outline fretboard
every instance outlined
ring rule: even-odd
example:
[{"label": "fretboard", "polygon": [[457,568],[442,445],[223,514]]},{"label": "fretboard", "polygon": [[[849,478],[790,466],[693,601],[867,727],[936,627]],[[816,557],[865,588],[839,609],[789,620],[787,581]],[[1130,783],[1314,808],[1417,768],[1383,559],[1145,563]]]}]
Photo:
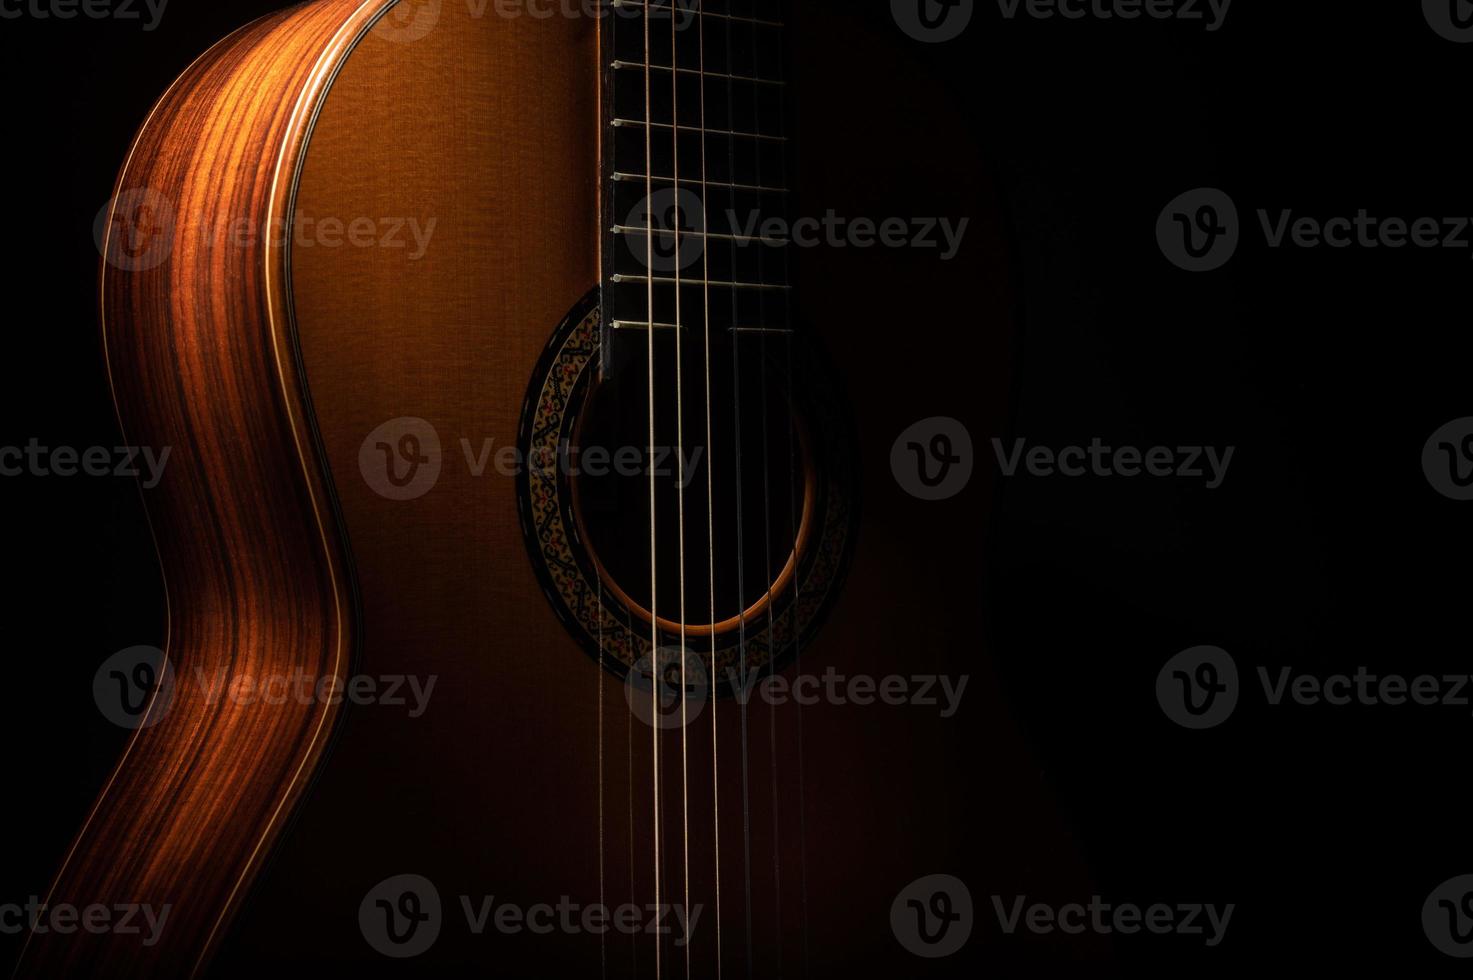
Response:
[{"label": "fretboard", "polygon": [[604,63],[604,219],[603,288],[605,369],[615,369],[634,353],[643,358],[649,330],[711,336],[713,347],[745,334],[779,335],[791,330],[788,241],[790,155],[782,0],[609,0],[601,38]]}]

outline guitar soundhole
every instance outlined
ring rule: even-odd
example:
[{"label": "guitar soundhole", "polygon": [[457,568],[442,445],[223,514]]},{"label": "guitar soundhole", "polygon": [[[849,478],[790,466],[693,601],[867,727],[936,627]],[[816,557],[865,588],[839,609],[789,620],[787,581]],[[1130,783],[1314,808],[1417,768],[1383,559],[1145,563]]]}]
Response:
[{"label": "guitar soundhole", "polygon": [[[649,622],[652,607],[667,632],[685,622],[687,635],[730,632],[767,616],[778,602],[790,600],[808,536],[804,516],[812,513],[815,478],[806,438],[788,398],[782,364],[749,351],[749,368],[735,381],[729,368],[712,373],[709,402],[703,359],[690,359],[677,379],[672,345],[663,340],[654,381],[654,453],[649,452],[651,388],[643,365],[595,385],[589,393],[570,442],[568,471],[577,523],[601,580],[642,620]],[[651,529],[651,468],[655,507]]]},{"label": "guitar soundhole", "polygon": [[[648,342],[625,346],[613,365],[604,362],[597,290],[577,305],[559,326],[533,373],[517,440],[530,464],[519,479],[518,504],[526,544],[545,594],[571,633],[600,665],[621,677],[657,647],[677,643],[683,631],[689,648],[724,678],[734,669],[775,671],[813,640],[838,592],[854,539],[857,483],[848,414],[810,349],[784,339],[712,333],[709,375],[702,330],[682,337],[678,372],[675,334],[657,333],[653,384],[647,374]],[[653,523],[650,502],[652,465],[655,470]],[[650,439],[651,389],[656,430]]]}]

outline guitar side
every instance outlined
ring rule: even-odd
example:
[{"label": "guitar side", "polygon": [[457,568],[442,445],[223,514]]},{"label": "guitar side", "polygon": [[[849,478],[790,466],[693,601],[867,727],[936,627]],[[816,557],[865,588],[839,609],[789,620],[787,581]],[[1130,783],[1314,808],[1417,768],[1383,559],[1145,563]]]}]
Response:
[{"label": "guitar side", "polygon": [[169,697],[157,692],[68,853],[46,902],[148,906],[158,923],[137,932],[33,932],[16,971],[19,976],[93,975],[124,976],[186,975],[202,969],[324,755],[341,708],[325,700],[279,705],[224,695],[230,688],[273,677],[341,678],[348,674],[354,638],[351,575],[289,330],[284,241],[269,232],[288,204],[289,180],[317,103],[343,56],[391,0],[322,0],[260,19],[232,34],[196,61],[161,98],[139,133],[122,170],[105,234],[101,289],[103,341],[118,415],[127,440],[171,450],[165,477],[144,497],[167,589],[167,656],[175,678]]}]

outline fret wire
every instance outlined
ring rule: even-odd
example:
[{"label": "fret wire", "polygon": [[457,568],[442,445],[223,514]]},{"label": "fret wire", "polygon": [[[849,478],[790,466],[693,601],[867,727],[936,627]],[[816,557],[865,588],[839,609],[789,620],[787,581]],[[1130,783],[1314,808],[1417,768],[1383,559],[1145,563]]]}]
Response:
[{"label": "fret wire", "polygon": [[617,273],[612,276],[612,280],[615,284],[632,283],[642,284],[695,285],[704,285],[735,290],[745,289],[758,290],[785,291],[790,290],[790,286],[782,284],[736,282],[683,277],[676,279],[671,277],[636,275]]},{"label": "fret wire", "polygon": [[683,324],[643,321],[613,320],[611,324],[614,329],[636,329],[643,330],[653,328],[657,330],[686,330]]},{"label": "fret wire", "polygon": [[[679,178],[679,182],[699,184],[705,187],[766,193],[789,193],[789,188],[751,184],[724,182],[707,180],[703,181],[698,178]],[[653,180],[668,183],[676,182],[676,178],[668,175],[653,175],[616,172],[612,176],[613,180],[621,182],[643,182],[647,180]]]},{"label": "fret wire", "polygon": [[[719,231],[663,229],[664,219],[649,216],[624,224],[625,210],[635,203],[621,191],[639,185],[699,192],[708,208],[713,201],[752,206],[762,219],[788,215],[788,204],[760,195],[793,195],[787,180],[761,180],[760,174],[787,174],[785,118],[784,107],[771,99],[788,85],[781,58],[781,8],[731,6],[704,21],[704,35],[692,30],[669,35],[647,51],[648,65],[630,60],[631,48],[647,5],[636,0],[621,0],[627,16],[606,20],[604,64],[606,90],[604,172],[608,216],[603,281],[611,287],[603,299],[609,337],[615,330],[614,323],[687,320],[647,308],[642,293],[649,287],[669,298],[668,285],[704,285],[732,291],[730,322],[750,327],[732,329],[731,337],[787,329],[788,313],[779,297],[787,295],[788,256],[777,262],[739,247],[745,243],[786,249],[791,239],[735,228]],[[627,247],[644,254],[646,237],[667,243],[688,237],[707,241],[706,253],[721,260],[722,276],[687,279],[684,272],[631,277],[634,268],[621,268]],[[688,101],[687,83],[709,78],[713,86],[700,88],[711,116],[698,123],[673,111]],[[696,144],[706,149],[714,169],[699,179],[684,166],[684,159]],[[665,79],[637,94],[624,84],[639,71]],[[670,105],[662,105],[672,77],[681,81]],[[657,16],[682,10],[655,2],[648,5]],[[696,66],[696,43],[702,37],[703,69]],[[608,347],[606,364],[617,365],[617,351]],[[718,242],[731,242],[729,270],[726,252]],[[725,99],[725,118],[713,101]],[[679,169],[670,166],[676,152],[682,160]],[[768,310],[764,296],[779,304]],[[626,291],[638,287],[642,296]]]},{"label": "fret wire", "polygon": [[[657,330],[679,330],[684,331],[688,329],[685,325],[673,323],[641,321],[614,320],[611,324],[615,330],[646,330],[652,327]],[[746,334],[762,334],[788,336],[794,334],[790,328],[733,326],[725,328],[728,333],[741,335]]]},{"label": "fret wire", "polygon": [[[765,79],[757,77],[707,71],[704,74],[707,79],[711,79],[777,86],[784,86],[788,83],[784,80]],[[645,65],[615,59],[610,63],[612,68],[617,70],[634,69],[645,70]],[[700,71],[696,69],[677,67],[674,70],[681,74],[700,75]],[[667,71],[673,70],[671,65],[650,65],[650,70]]]},{"label": "fret wire", "polygon": [[767,134],[750,133],[726,130],[721,130],[657,122],[649,122],[616,118],[610,124],[615,127],[641,128],[650,127],[719,136],[724,136],[736,139],[768,140],[782,142],[788,141],[786,136]]},{"label": "fret wire", "polygon": [[[772,238],[761,236],[750,236],[707,231],[703,232],[684,230],[679,233],[683,236],[712,239],[742,243],[761,242],[768,245],[785,247],[790,244],[790,240],[783,238]],[[673,237],[674,231],[637,226],[615,225],[611,229],[611,233],[640,237],[652,234],[658,236]]]}]

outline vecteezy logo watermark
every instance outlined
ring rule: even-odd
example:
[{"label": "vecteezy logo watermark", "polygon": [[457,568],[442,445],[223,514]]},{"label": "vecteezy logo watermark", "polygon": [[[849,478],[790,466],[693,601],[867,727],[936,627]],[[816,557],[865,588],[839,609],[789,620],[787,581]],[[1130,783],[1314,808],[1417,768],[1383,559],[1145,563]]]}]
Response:
[{"label": "vecteezy logo watermark", "polygon": [[374,705],[405,709],[409,718],[424,716],[438,681],[438,675],[356,675],[344,677],[297,672],[256,676],[219,667],[211,671],[199,666],[179,675],[161,649],[139,645],[111,655],[93,675],[94,699],[105,718],[125,728],[151,727],[166,717],[177,700],[181,684],[198,691],[204,703],[214,705],[224,702],[238,706],[270,706],[349,703],[360,706]]},{"label": "vecteezy logo watermark", "polygon": [[1423,11],[1428,23],[1437,34],[1447,40],[1457,43],[1466,43],[1473,42],[1473,4],[1466,0],[1422,0]]},{"label": "vecteezy logo watermark", "polygon": [[1431,892],[1422,906],[1421,918],[1424,931],[1428,939],[1438,950],[1451,957],[1460,958],[1473,957],[1473,874],[1455,876],[1444,882]]},{"label": "vecteezy logo watermark", "polygon": [[[463,0],[468,17],[477,20],[491,14],[504,19],[528,18],[534,20],[545,20],[557,17],[568,19],[599,19],[612,16],[674,23],[675,29],[684,29],[694,22],[701,0],[656,0],[648,5],[644,3],[617,3],[612,0]],[[439,23],[446,1],[453,4],[456,0],[400,0],[374,27],[373,34],[396,43],[411,43],[429,35]]]},{"label": "vecteezy logo watermark", "polygon": [[169,0],[0,0],[0,19],[11,20],[26,18],[41,20],[70,20],[80,18],[95,20],[140,21],[144,32],[150,32],[157,29]]},{"label": "vecteezy logo watermark", "polygon": [[743,214],[731,208],[724,212],[725,225],[711,229],[700,197],[687,187],[661,189],[640,199],[617,229],[640,264],[660,274],[689,269],[701,259],[709,240],[719,241],[723,249],[746,249],[755,246],[813,248],[819,247],[864,249],[876,247],[938,250],[940,261],[950,261],[958,254],[971,219],[936,217],[846,218],[830,208],[822,217],[806,216],[793,219],[752,209]]},{"label": "vecteezy logo watermark", "polygon": [[[1260,665],[1255,669],[1266,707],[1399,707],[1408,705],[1468,708],[1473,705],[1473,674],[1416,674],[1376,673],[1362,664],[1352,671],[1320,675],[1296,670],[1288,664],[1272,668]],[[1168,660],[1158,676],[1155,689],[1164,714],[1185,728],[1202,729],[1214,727],[1227,719],[1238,702],[1240,692],[1237,666],[1232,657],[1220,648],[1206,646],[1189,649]]]},{"label": "vecteezy logo watermark", "polygon": [[120,193],[103,205],[94,219],[94,240],[108,264],[123,271],[133,272],[150,270],[162,264],[172,252],[176,230],[176,217],[173,202],[162,194],[150,188],[134,188]]},{"label": "vecteezy logo watermark", "polygon": [[[830,665],[822,674],[802,673],[795,676],[750,672],[744,678],[735,666],[720,673],[738,705],[749,705],[754,699],[773,708],[791,704],[805,707],[819,704],[866,707],[878,704],[896,707],[938,708],[941,719],[948,719],[956,715],[971,677],[967,675],[953,676],[931,674],[843,675]],[[626,695],[632,711],[645,723],[675,729],[696,720],[710,696],[709,668],[693,654],[687,654],[682,677],[678,648],[662,648],[657,660],[661,666],[652,680],[647,655],[626,675]]]},{"label": "vecteezy logo watermark", "polygon": [[705,210],[700,197],[685,187],[664,188],[642,198],[626,218],[624,238],[631,252],[642,265],[656,273],[670,273],[689,269],[700,260],[705,251],[706,231]]},{"label": "vecteezy logo watermark", "polygon": [[568,19],[597,19],[620,17],[633,21],[672,22],[677,30],[693,24],[705,0],[633,0],[500,0],[466,0],[467,9],[473,18],[484,16],[489,6],[498,17],[509,19],[526,18],[544,20],[559,16]]},{"label": "vecteezy logo watermark", "polygon": [[373,27],[371,33],[381,39],[405,44],[414,42],[430,34],[439,22],[443,0],[400,0],[384,13]]},{"label": "vecteezy logo watermark", "polygon": [[914,955],[926,958],[940,958],[954,954],[964,946],[971,934],[975,922],[971,894],[963,881],[949,874],[934,874],[921,877],[904,888],[891,904],[890,917],[892,932],[903,947]]},{"label": "vecteezy logo watermark", "polygon": [[17,477],[21,476],[70,478],[78,476],[139,478],[144,489],[154,489],[161,481],[173,447],[156,450],[151,447],[49,447],[41,445],[38,439],[32,437],[25,446],[0,446],[0,477]]},{"label": "vecteezy logo watermark", "polygon": [[738,247],[747,247],[755,241],[769,246],[791,244],[801,248],[831,247],[836,249],[851,248],[865,249],[875,247],[938,250],[940,261],[950,261],[958,254],[970,222],[969,218],[924,217],[846,218],[829,208],[822,217],[805,216],[792,220],[782,216],[768,216],[759,211],[750,211],[744,216],[733,210],[726,211],[727,233]]},{"label": "vecteezy logo watermark", "polygon": [[1031,18],[1043,20],[1058,18],[1069,20],[1135,20],[1143,17],[1156,20],[1176,20],[1186,22],[1204,22],[1206,32],[1214,32],[1221,28],[1233,0],[996,0],[1004,19],[1013,20],[1022,12]]},{"label": "vecteezy logo watermark", "polygon": [[462,895],[459,900],[471,934],[482,935],[488,926],[503,934],[566,935],[620,933],[626,935],[673,935],[673,945],[679,949],[688,945],[704,909],[699,903],[690,906],[688,915],[686,906],[666,903],[640,905],[631,903],[610,907],[601,903],[583,904],[574,902],[569,896],[561,896],[557,904],[541,903],[524,906],[506,902],[497,903],[494,895],[479,896],[473,901],[472,896]]},{"label": "vecteezy logo watermark", "polygon": [[[1321,217],[1299,214],[1285,207],[1274,210],[1259,208],[1255,213],[1266,246],[1273,250],[1292,248],[1311,250],[1326,247],[1333,250],[1358,249],[1473,249],[1473,237],[1469,233],[1473,220],[1466,216],[1378,216],[1361,207],[1355,213]],[[1196,272],[1220,268],[1232,255],[1239,242],[1237,210],[1233,201],[1221,191],[1204,188],[1184,193],[1168,204],[1157,220],[1157,238],[1164,256],[1181,268]]]},{"label": "vecteezy logo watermark", "polygon": [[1148,933],[1158,935],[1203,936],[1207,947],[1215,947],[1222,942],[1236,906],[1232,902],[1222,906],[1198,903],[1155,903],[1145,907],[1130,903],[1111,904],[1098,895],[1091,897],[1088,903],[1067,903],[1056,907],[1038,902],[1028,903],[1026,896],[1015,896],[1008,900],[995,894],[991,899],[1000,928],[1006,935],[1013,935],[1021,928],[1036,934],[1049,934],[1056,931],[1069,935],[1092,933],[1100,935]]},{"label": "vecteezy logo watermark", "polygon": [[438,218],[356,216],[348,218],[334,216],[318,217],[297,209],[289,217],[274,217],[265,227],[252,216],[224,217],[215,214],[182,214],[168,197],[150,188],[135,188],[120,193],[101,208],[94,221],[94,240],[108,264],[123,271],[136,272],[157,268],[169,258],[181,237],[200,247],[212,249],[248,249],[264,244],[279,248],[378,248],[403,250],[409,261],[418,261],[426,255],[438,222]]},{"label": "vecteezy logo watermark", "polygon": [[952,40],[960,36],[970,23],[974,15],[974,0],[891,0],[892,14],[898,26],[911,37],[919,41],[930,43],[939,43]]},{"label": "vecteezy logo watermark", "polygon": [[1233,713],[1238,697],[1238,682],[1235,662],[1225,650],[1214,646],[1198,646],[1179,653],[1166,662],[1158,674],[1156,682],[1157,699],[1166,716],[1183,727],[1191,729],[1207,729],[1222,723]]},{"label": "vecteezy logo watermark", "polygon": [[359,906],[359,925],[364,938],[372,948],[383,955],[395,958],[408,958],[422,954],[430,948],[438,938],[442,923],[442,907],[438,891],[428,879],[416,874],[403,874],[386,879],[375,886],[365,896]]},{"label": "vecteezy logo watermark", "polygon": [[1180,268],[1192,272],[1210,271],[1219,268],[1229,260],[1237,248],[1239,237],[1239,222],[1235,204],[1227,194],[1215,188],[1198,188],[1179,195],[1166,205],[1157,219],[1156,234],[1159,247],[1167,259]]},{"label": "vecteezy logo watermark", "polygon": [[994,438],[992,444],[999,467],[1005,477],[1014,477],[1021,468],[1034,477],[1063,476],[1073,478],[1088,476],[1129,478],[1141,476],[1199,479],[1206,477],[1205,489],[1216,489],[1222,484],[1235,450],[1232,445],[1220,450],[1216,447],[1182,446],[1174,447],[1159,446],[1144,450],[1134,447],[1110,447],[1097,437],[1087,446],[1070,446],[1057,450],[1042,446],[1027,447],[1024,439],[1015,439],[1010,450],[1005,449],[1002,440]]},{"label": "vecteezy logo watermark", "polygon": [[1429,483],[1437,492],[1450,499],[1462,501],[1473,500],[1473,417],[1464,417],[1447,423],[1434,432],[1424,445],[1421,460],[1424,474]]},{"label": "vecteezy logo watermark", "polygon": [[[564,438],[554,446],[538,446],[530,456],[515,444],[497,445],[495,438],[482,438],[478,445],[465,436],[458,441],[469,477],[482,478],[489,472],[508,478],[530,471],[573,477],[598,477],[613,476],[647,479],[651,474],[661,479],[680,477],[680,487],[688,489],[701,473],[700,465],[706,448],[657,446],[651,453],[647,447],[629,445],[613,448],[597,445],[579,446]],[[442,474],[444,459],[437,430],[428,421],[413,416],[385,422],[366,437],[359,450],[360,470],[369,486],[380,495],[396,500],[416,499],[434,487]]]},{"label": "vecteezy logo watermark", "polygon": [[94,701],[105,718],[121,727],[132,729],[151,727],[164,718],[172,707],[174,690],[174,671],[163,651],[156,647],[140,645],[117,652],[104,661],[94,675],[93,686]]},{"label": "vecteezy logo watermark", "polygon": [[904,430],[892,445],[890,460],[893,475],[901,488],[916,498],[927,501],[938,501],[948,499],[962,492],[971,480],[975,460],[970,433],[960,421],[949,417],[933,417],[918,422]]},{"label": "vecteezy logo watermark", "polygon": [[442,462],[441,446],[437,431],[428,421],[417,417],[400,417],[384,423],[370,432],[360,447],[359,460],[360,471],[369,487],[381,496],[391,500],[404,501],[421,497],[434,487],[440,477]]},{"label": "vecteezy logo watermark", "polygon": [[647,653],[626,673],[625,694],[632,713],[652,728],[673,729],[688,725],[702,713],[710,696],[710,674],[700,656],[676,646],[663,646],[658,649],[654,658],[655,668],[651,670],[651,658]]},{"label": "vecteezy logo watermark", "polygon": [[158,906],[145,903],[92,904],[81,906],[65,903],[47,904],[34,895],[23,905],[14,903],[0,904],[0,934],[13,935],[26,931],[31,933],[69,935],[81,932],[97,935],[105,934],[141,936],[141,946],[152,947],[158,943],[172,907],[169,903]]},{"label": "vecteezy logo watermark", "polygon": [[[611,907],[601,903],[581,904],[564,895],[555,903],[537,903],[526,906],[500,901],[493,895],[459,895],[458,901],[468,933],[481,937],[489,928],[501,934],[567,935],[620,933],[626,935],[673,935],[676,948],[688,945],[705,907],[700,904],[689,906],[666,904],[627,904]],[[438,890],[430,880],[417,874],[403,874],[386,879],[369,890],[359,906],[359,927],[367,943],[381,954],[395,958],[411,958],[427,951],[449,923]]]}]

